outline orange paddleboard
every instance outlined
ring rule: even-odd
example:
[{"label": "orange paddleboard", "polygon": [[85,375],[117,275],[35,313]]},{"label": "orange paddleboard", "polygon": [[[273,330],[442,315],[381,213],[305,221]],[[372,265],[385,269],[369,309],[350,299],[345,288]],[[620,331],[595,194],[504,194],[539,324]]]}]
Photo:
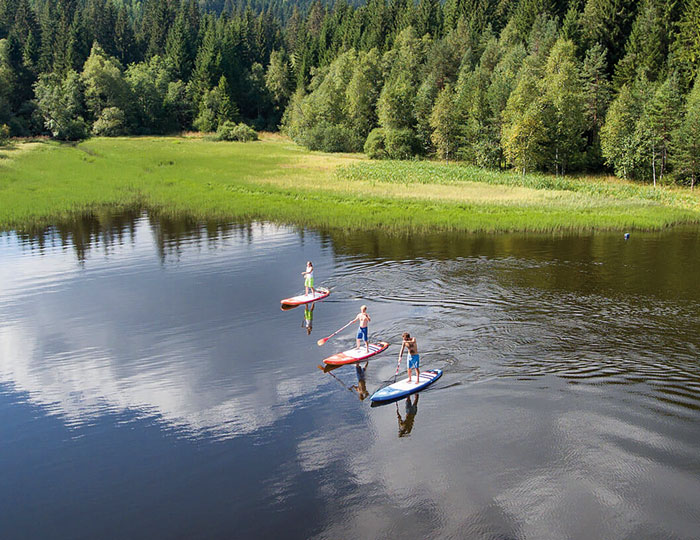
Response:
[{"label": "orange paddleboard", "polygon": [[324,363],[330,365],[341,365],[355,363],[367,359],[380,353],[387,349],[389,345],[387,342],[369,343],[369,352],[367,352],[364,343],[361,347],[348,350],[335,354],[323,360]]}]

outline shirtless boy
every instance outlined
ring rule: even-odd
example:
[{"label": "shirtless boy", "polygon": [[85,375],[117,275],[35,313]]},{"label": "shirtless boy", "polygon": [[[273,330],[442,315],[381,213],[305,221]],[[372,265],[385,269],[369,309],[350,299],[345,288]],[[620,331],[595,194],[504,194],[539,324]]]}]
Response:
[{"label": "shirtless boy", "polygon": [[370,316],[367,313],[367,306],[362,304],[361,310],[354,320],[359,321],[359,325],[358,332],[356,338],[357,346],[358,350],[361,346],[361,342],[364,341],[367,353],[369,353],[368,334],[368,324],[371,320]]},{"label": "shirtless boy", "polygon": [[416,373],[416,384],[419,383],[420,370],[419,369],[419,362],[420,358],[418,352],[416,338],[412,338],[408,332],[404,332],[402,335],[402,346],[399,355],[399,362],[403,355],[404,349],[408,350],[409,357],[407,361],[408,380],[409,384],[412,380],[412,370],[415,369]]}]

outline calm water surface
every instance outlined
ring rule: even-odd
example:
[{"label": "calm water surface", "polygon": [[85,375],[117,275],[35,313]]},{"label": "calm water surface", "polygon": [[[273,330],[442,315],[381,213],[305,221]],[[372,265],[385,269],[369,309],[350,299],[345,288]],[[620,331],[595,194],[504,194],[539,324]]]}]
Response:
[{"label": "calm water surface", "polygon": [[[700,230],[692,229],[633,235],[626,243],[620,233],[581,236],[457,235],[390,237],[372,233],[342,235],[263,224],[205,224],[165,220],[138,214],[88,218],[45,231],[0,235],[0,538],[474,538],[479,539],[700,538]],[[369,363],[365,386],[370,393],[393,380],[401,332],[417,335],[423,368],[443,368],[443,378],[416,400],[375,407],[362,399],[353,365],[324,373],[318,367],[324,357],[354,345],[354,332],[350,328],[320,348],[315,343],[353,318],[362,303],[370,307],[370,338],[390,340],[392,347]],[[306,332],[303,308],[282,312],[278,300],[299,292],[306,259],[314,261],[316,283],[332,288],[332,295],[314,308],[311,334]]]}]

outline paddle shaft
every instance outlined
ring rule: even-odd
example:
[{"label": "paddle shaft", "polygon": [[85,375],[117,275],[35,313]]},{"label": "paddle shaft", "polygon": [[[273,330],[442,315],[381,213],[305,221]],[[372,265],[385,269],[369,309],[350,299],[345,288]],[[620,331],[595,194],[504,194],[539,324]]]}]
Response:
[{"label": "paddle shaft", "polygon": [[327,337],[322,339],[318,340],[317,344],[320,346],[322,345],[328,340],[355,322],[356,319],[353,319],[345,325]]},{"label": "paddle shaft", "polygon": [[394,382],[396,382],[396,378],[398,374],[400,369],[400,365],[403,357],[403,351],[402,351],[398,359],[397,366],[394,378]]}]

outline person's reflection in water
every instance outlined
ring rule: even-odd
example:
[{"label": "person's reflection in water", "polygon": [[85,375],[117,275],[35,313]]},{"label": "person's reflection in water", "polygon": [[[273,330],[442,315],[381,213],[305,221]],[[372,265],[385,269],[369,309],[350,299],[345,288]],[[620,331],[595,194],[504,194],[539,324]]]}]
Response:
[{"label": "person's reflection in water", "polygon": [[305,304],[304,309],[304,321],[302,325],[306,330],[309,336],[312,330],[313,320],[313,313],[315,304]]},{"label": "person's reflection in water", "polygon": [[368,361],[366,361],[363,368],[359,363],[355,364],[356,372],[357,377],[358,381],[357,385],[350,386],[350,389],[356,392],[361,400],[364,400],[369,394],[366,387],[366,378],[365,378]]},{"label": "person's reflection in water", "polygon": [[406,415],[405,419],[402,419],[397,402],[396,406],[399,428],[399,437],[408,436],[413,428],[415,416],[418,409],[417,409],[419,394],[415,393],[415,399],[412,403],[410,394],[406,399],[405,405]]}]

